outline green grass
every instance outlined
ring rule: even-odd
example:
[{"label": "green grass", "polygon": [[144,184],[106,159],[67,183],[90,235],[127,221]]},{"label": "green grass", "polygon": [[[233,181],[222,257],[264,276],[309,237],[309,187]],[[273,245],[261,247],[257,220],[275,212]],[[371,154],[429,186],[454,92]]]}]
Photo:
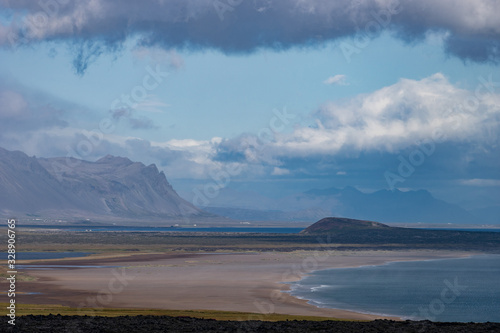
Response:
[{"label": "green grass", "polygon": [[[149,315],[160,316],[187,317],[222,320],[244,321],[249,320],[274,321],[299,320],[318,321],[332,320],[337,321],[354,321],[348,320],[325,317],[278,314],[264,314],[228,311],[198,310],[172,310],[150,309],[132,309],[110,308],[95,309],[87,308],[78,309],[60,305],[19,304],[16,304],[16,316],[31,315],[42,315],[57,314],[70,316],[74,315],[103,316],[107,317]],[[1,307],[5,308],[9,303],[0,303]]]}]

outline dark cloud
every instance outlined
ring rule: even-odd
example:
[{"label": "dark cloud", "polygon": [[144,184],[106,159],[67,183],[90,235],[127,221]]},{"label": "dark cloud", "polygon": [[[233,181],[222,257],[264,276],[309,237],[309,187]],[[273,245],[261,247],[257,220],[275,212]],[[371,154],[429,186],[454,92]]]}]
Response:
[{"label": "dark cloud", "polygon": [[63,1],[54,0],[43,2],[24,0],[4,0],[2,5],[12,19],[9,25],[0,26],[0,45],[13,46],[48,41],[67,41],[75,51],[74,66],[78,74],[84,73],[88,65],[104,52],[114,52],[120,49],[127,38],[138,37],[138,46],[158,46],[167,49],[216,49],[226,53],[249,53],[262,48],[280,50],[296,47],[317,46],[329,41],[344,37],[366,35],[372,38],[387,30],[407,41],[419,41],[429,32],[443,33],[446,51],[460,58],[480,62],[498,62],[500,58],[499,49],[500,37],[499,2],[487,0],[434,1],[390,0],[381,1],[369,0],[308,0],[237,0],[229,2],[224,0],[199,0],[137,1],[133,0]]},{"label": "dark cloud", "polygon": [[500,39],[494,39],[473,37],[469,38],[459,36],[455,36],[446,40],[446,47],[449,52],[458,56],[466,60],[482,62],[488,62],[497,63],[500,59]]},{"label": "dark cloud", "polygon": [[99,57],[104,51],[105,47],[99,42],[85,41],[86,42],[76,43],[73,48],[73,52],[75,55],[73,61],[73,66],[77,75],[83,75],[87,69],[87,67]]}]

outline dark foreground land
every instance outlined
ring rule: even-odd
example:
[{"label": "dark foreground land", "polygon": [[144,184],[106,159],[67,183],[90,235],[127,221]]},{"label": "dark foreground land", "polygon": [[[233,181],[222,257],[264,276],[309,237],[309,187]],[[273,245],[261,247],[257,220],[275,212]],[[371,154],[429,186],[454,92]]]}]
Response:
[{"label": "dark foreground land", "polygon": [[254,321],[222,321],[184,317],[152,316],[93,317],[51,315],[47,316],[35,316],[30,315],[17,318],[15,328],[8,324],[6,320],[2,321],[0,325],[0,332],[70,332],[74,333],[87,332],[97,333],[142,332],[272,332],[340,332],[344,333],[355,332],[435,332],[500,332],[500,323],[436,323],[428,321],[400,321],[378,320],[367,322],[333,321],[282,321],[276,322]]}]

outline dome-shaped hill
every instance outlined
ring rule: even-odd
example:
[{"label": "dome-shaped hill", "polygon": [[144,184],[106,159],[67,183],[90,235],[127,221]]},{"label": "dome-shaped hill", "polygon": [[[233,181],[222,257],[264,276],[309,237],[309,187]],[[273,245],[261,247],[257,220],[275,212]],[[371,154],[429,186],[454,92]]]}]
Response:
[{"label": "dome-shaped hill", "polygon": [[339,231],[375,229],[390,228],[389,226],[378,222],[337,217],[327,217],[329,218],[324,218],[313,224],[307,228],[300,232],[303,234],[322,233],[334,232]]}]

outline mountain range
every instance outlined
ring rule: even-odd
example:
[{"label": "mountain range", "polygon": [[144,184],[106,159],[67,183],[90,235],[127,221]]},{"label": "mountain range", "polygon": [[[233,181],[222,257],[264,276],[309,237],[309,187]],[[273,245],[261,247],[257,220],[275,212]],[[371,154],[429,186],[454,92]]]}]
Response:
[{"label": "mountain range", "polygon": [[492,207],[470,211],[436,198],[426,190],[395,191],[383,190],[370,193],[363,192],[353,187],[314,189],[280,198],[270,198],[255,192],[242,192],[227,187],[205,207],[197,207],[177,194],[163,173],[153,164],[147,166],[139,162],[133,162],[127,158],[108,155],[94,162],[70,158],[43,158],[31,157],[20,151],[10,151],[0,148],[0,216],[31,216],[47,218],[118,220],[183,220],[215,218],[225,220],[313,222],[328,216],[348,217],[353,219],[400,223],[436,223],[499,224],[499,207]]},{"label": "mountain range", "polygon": [[[211,206],[202,208],[209,212],[230,218],[243,220],[308,221],[314,221],[327,216],[340,216],[363,220],[369,220],[393,223],[431,223],[435,224],[446,223],[472,224],[499,223],[495,208],[483,210],[468,211],[458,206],[436,198],[426,190],[395,191],[381,190],[370,193],[366,193],[352,187],[341,188],[314,189],[277,199],[265,197],[258,197],[257,193],[243,192],[239,195],[230,190],[225,195],[221,190],[221,195],[211,202]],[[225,197],[232,197],[231,205],[224,205]]]},{"label": "mountain range", "polygon": [[148,166],[122,157],[106,156],[95,162],[91,162],[72,158],[42,158],[30,157],[20,151],[10,151],[0,148],[0,214],[6,216],[16,216],[28,214],[32,216],[86,218],[127,218],[132,219],[201,217],[210,215],[180,197],[168,182],[164,173],[159,171],[154,164]]}]

